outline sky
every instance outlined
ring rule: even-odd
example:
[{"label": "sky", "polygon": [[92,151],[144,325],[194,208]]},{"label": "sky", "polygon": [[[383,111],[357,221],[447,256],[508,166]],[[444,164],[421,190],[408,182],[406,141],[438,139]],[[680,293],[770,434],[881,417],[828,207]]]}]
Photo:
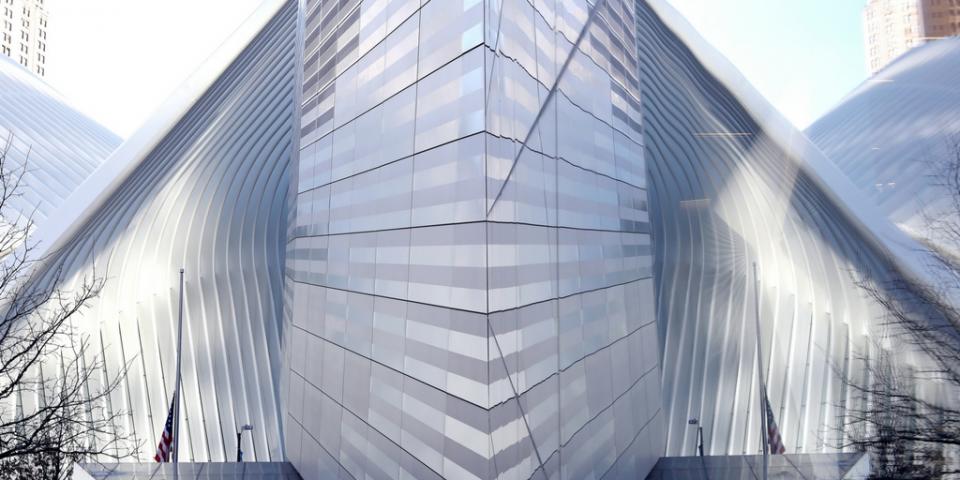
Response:
[{"label": "sky", "polygon": [[[47,82],[63,94],[73,105],[122,137],[129,137],[169,95],[260,3],[256,0],[50,0]],[[753,85],[801,129],[826,112],[866,77],[860,14],[864,0],[670,0],[704,37],[733,62]]]},{"label": "sky", "polygon": [[709,42],[726,56],[763,95],[801,130],[831,109],[849,92],[867,78],[867,72],[863,41],[861,13],[866,0],[669,0]]},{"label": "sky", "polygon": [[259,0],[48,0],[49,23],[46,81],[68,99],[69,103],[124,138],[129,137],[150,115],[259,5]]}]

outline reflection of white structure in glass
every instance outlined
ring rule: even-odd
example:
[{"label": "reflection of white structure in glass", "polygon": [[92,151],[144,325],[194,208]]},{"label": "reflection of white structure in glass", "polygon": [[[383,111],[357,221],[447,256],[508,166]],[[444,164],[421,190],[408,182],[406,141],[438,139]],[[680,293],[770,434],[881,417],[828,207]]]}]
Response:
[{"label": "reflection of white structure in glass", "polygon": [[28,162],[20,196],[12,199],[17,210],[26,215],[33,215],[35,221],[42,223],[107,157],[121,142],[117,136],[71,107],[51,88],[40,79],[9,59],[0,56],[0,149],[12,138],[7,155],[8,167],[12,172],[22,168]]},{"label": "reflection of white structure in glass", "polygon": [[686,423],[696,417],[704,428],[706,454],[754,454],[761,444],[758,408],[757,348],[751,264],[757,262],[760,269],[760,312],[763,361],[770,402],[787,451],[808,453],[833,450],[846,409],[861,399],[845,390],[841,377],[861,379],[862,367],[858,359],[871,348],[870,337],[879,333],[877,308],[854,283],[856,277],[882,281],[893,275],[925,280],[923,252],[862,198],[841,172],[783,118],[663,0],[646,0],[637,4],[644,137],[649,170],[651,225],[655,240],[658,318],[663,352],[662,369],[668,455],[695,454],[697,430]]},{"label": "reflection of white structure in glass", "polygon": [[868,80],[846,97],[844,101],[807,130],[809,136],[870,200],[874,201],[890,220],[912,235],[922,238],[931,236],[924,213],[935,217],[945,211],[955,215],[951,194],[939,186],[939,174],[944,162],[955,159],[960,147],[960,91],[956,87],[960,79],[960,39],[950,38],[932,42],[911,51]]},{"label": "reflection of white structure in glass", "polygon": [[[282,460],[279,410],[280,334],[289,173],[293,136],[295,76],[296,2],[273,0],[265,2],[147,124],[122,145],[40,227],[36,236],[52,255],[37,281],[49,282],[56,266],[64,267],[66,289],[93,270],[107,281],[102,292],[77,319],[77,327],[91,338],[110,366],[105,375],[114,375],[127,362],[131,369],[107,408],[129,412],[129,421],[121,426],[146,446],[158,440],[173,388],[178,269],[186,268],[183,350],[180,459],[184,461],[224,461],[236,458],[235,426],[251,423],[257,428],[243,437],[242,449],[247,460]],[[153,454],[149,448],[141,452],[145,460]]]},{"label": "reflection of white structure in glass", "polygon": [[659,374],[640,115],[633,3],[621,1],[390,1],[305,2],[301,138],[294,232],[288,255],[291,296],[285,426],[287,455],[305,478],[328,478],[344,472],[355,478],[454,478],[643,477],[662,451]]}]

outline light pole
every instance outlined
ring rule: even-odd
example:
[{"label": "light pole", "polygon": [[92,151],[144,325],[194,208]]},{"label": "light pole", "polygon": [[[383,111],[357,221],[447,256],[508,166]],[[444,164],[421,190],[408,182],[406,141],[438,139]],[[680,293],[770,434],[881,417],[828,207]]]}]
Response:
[{"label": "light pole", "polygon": [[242,462],[242,455],[243,455],[241,447],[242,433],[245,431],[253,431],[253,426],[249,424],[244,424],[237,432],[237,453],[236,462]]},{"label": "light pole", "polygon": [[697,425],[697,449],[700,457],[704,457],[703,435],[703,431],[702,426],[699,425],[699,421],[695,418],[688,419],[688,425]]}]

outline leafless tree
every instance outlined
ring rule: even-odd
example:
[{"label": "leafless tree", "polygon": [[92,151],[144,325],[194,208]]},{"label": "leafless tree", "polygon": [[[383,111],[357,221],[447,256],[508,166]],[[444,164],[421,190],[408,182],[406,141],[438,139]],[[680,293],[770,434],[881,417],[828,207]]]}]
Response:
[{"label": "leafless tree", "polygon": [[[133,453],[128,439],[122,432],[122,413],[105,408],[110,395],[117,390],[124,373],[108,378],[102,359],[87,336],[80,333],[72,321],[98,294],[104,282],[93,274],[82,279],[79,286],[68,291],[61,290],[59,281],[62,273],[56,265],[49,267],[38,255],[37,245],[30,237],[34,224],[31,214],[26,215],[15,205],[21,197],[26,163],[15,164],[10,158],[12,137],[8,137],[0,150],[0,479],[68,478],[74,461],[99,458],[121,458]],[[55,281],[39,286],[30,280],[43,268],[52,269]]]},{"label": "leafless tree", "polygon": [[884,313],[878,326],[879,332],[868,351],[857,356],[863,372],[843,379],[852,397],[841,425],[841,447],[870,452],[874,478],[905,479],[960,478],[960,309],[960,256],[955,252],[960,252],[960,138],[947,140],[931,163],[933,175],[932,185],[942,191],[944,201],[921,213],[924,230],[913,234],[929,250],[928,281],[919,283],[892,272],[881,279],[858,277],[859,286],[879,305]]}]

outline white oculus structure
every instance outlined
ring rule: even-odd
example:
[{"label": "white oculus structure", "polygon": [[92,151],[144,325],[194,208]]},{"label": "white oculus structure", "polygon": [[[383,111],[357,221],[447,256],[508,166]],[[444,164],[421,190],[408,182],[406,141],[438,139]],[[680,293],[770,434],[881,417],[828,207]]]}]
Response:
[{"label": "white oculus structure", "polygon": [[179,456],[180,462],[233,461],[236,450],[236,425],[253,424],[257,427],[243,438],[242,449],[247,460],[267,461],[283,459],[279,401],[280,345],[288,191],[294,128],[296,5],[293,1],[268,0],[187,80],[147,123],[113,153],[40,227],[36,235],[47,257],[34,281],[47,286],[61,271],[61,287],[69,289],[86,276],[94,274],[106,280],[102,291],[76,319],[75,326],[93,340],[97,352],[103,354],[109,367],[104,375],[116,375],[121,365],[129,363],[131,369],[107,406],[130,414],[121,428],[144,446],[139,455],[148,460],[162,430],[173,389],[179,268],[185,268],[183,355]]},{"label": "white oculus structure", "polygon": [[65,200],[111,153],[121,143],[121,139],[74,108],[41,79],[7,57],[0,55],[0,149],[8,145],[6,169],[14,174],[26,165],[20,196],[12,199],[13,207],[23,215],[31,216],[38,225],[64,205]]},{"label": "white oculus structure", "polygon": [[[700,419],[707,455],[757,454],[764,434],[760,426],[757,350],[761,348],[764,380],[772,409],[788,453],[830,452],[841,443],[840,431],[847,410],[861,400],[845,389],[842,378],[862,378],[860,358],[876,355],[871,349],[883,339],[882,312],[856,283],[863,279],[883,284],[895,278],[919,282],[933,281],[929,252],[894,226],[860,194],[839,169],[756,92],[733,66],[708,45],[665,0],[638,1],[637,10],[645,147],[650,176],[650,212],[656,259],[654,271],[661,342],[667,456],[693,455],[697,447],[697,430],[687,425],[690,418]],[[754,293],[751,263],[759,264],[759,300]],[[759,302],[759,345],[753,303]]]},{"label": "white oculus structure", "polygon": [[[929,218],[936,218],[945,214],[957,217],[953,199],[941,180],[946,163],[955,162],[960,151],[960,114],[957,109],[960,96],[960,39],[953,37],[928,43],[906,53],[847,95],[841,103],[808,128],[806,133],[848,177],[864,196],[873,202],[891,221],[910,235],[943,249],[954,249],[930,229]],[[955,257],[960,252],[950,251]]]}]

